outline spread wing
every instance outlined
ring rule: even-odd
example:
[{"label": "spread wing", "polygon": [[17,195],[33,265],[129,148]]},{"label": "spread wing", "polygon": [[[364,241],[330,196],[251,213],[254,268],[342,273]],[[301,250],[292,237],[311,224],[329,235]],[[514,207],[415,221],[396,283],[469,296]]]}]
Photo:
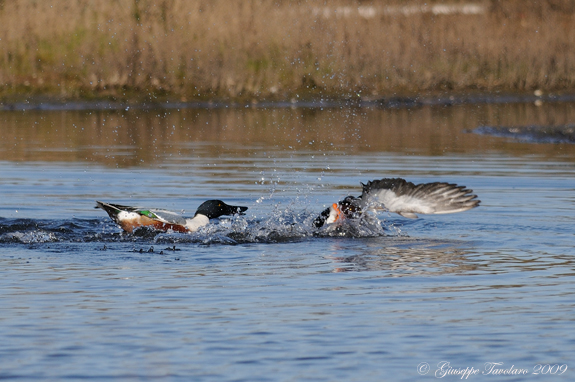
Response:
[{"label": "spread wing", "polygon": [[379,180],[371,181],[363,185],[363,192],[361,196],[362,204],[368,208],[383,209],[396,213],[409,218],[417,218],[417,214],[443,214],[461,212],[478,206],[480,202],[470,189],[453,184],[439,182],[415,184],[400,178],[387,178]]}]

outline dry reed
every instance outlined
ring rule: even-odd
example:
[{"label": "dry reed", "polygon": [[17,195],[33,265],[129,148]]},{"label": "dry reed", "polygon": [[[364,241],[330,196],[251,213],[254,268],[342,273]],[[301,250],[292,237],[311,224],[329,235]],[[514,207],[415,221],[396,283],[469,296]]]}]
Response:
[{"label": "dry reed", "polygon": [[396,92],[487,90],[521,91],[537,89],[548,90],[572,90],[575,83],[575,0],[505,1],[470,1],[478,12],[467,14],[461,9],[467,2],[453,1],[460,11],[444,12],[429,8],[435,3],[428,1],[329,1],[215,0],[205,1],[183,0],[62,0],[52,3],[35,0],[0,0],[0,95],[23,94],[56,94],[69,97],[111,96],[125,98],[167,95],[184,99],[260,99],[320,96],[337,97],[386,95]]}]

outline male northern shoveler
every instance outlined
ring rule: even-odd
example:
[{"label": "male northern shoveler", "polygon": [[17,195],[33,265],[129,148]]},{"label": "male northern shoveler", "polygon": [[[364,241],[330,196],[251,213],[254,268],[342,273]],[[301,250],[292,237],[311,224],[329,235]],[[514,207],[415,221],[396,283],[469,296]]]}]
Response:
[{"label": "male northern shoveler", "polygon": [[167,210],[133,207],[96,201],[97,205],[96,208],[101,208],[106,211],[111,218],[125,231],[130,232],[139,227],[146,226],[159,230],[164,231],[172,230],[178,232],[195,232],[201,227],[209,224],[209,219],[213,219],[225,215],[243,214],[248,208],[241,206],[234,206],[228,205],[220,200],[208,200],[199,206],[193,218],[185,218],[178,214]]},{"label": "male northern shoveler", "polygon": [[480,202],[470,189],[453,184],[439,182],[415,184],[400,178],[386,178],[379,180],[370,181],[366,184],[361,183],[363,190],[362,195],[358,197],[349,196],[339,202],[334,204],[325,210],[314,220],[314,224],[317,228],[340,221],[345,218],[358,219],[366,210],[382,210],[395,213],[408,218],[417,218],[417,214],[442,214],[462,212],[478,206]]}]

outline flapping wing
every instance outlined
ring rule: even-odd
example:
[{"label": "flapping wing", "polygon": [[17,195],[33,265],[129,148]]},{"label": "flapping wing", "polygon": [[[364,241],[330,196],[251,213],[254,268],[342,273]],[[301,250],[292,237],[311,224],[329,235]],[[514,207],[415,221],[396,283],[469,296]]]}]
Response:
[{"label": "flapping wing", "polygon": [[461,212],[478,206],[480,202],[470,189],[454,184],[437,182],[431,183],[415,184],[400,178],[387,178],[379,180],[371,181],[366,184],[362,184],[363,190],[361,197],[363,205],[369,208],[384,209],[409,218],[417,218],[417,214],[443,214]]}]

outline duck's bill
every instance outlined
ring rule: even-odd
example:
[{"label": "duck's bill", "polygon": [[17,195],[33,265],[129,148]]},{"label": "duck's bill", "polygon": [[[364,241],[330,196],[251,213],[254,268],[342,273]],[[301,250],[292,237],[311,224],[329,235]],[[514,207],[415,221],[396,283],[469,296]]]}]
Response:
[{"label": "duck's bill", "polygon": [[247,211],[248,207],[242,206],[236,206],[226,205],[227,209],[226,214],[229,215],[245,215],[245,211]]}]

